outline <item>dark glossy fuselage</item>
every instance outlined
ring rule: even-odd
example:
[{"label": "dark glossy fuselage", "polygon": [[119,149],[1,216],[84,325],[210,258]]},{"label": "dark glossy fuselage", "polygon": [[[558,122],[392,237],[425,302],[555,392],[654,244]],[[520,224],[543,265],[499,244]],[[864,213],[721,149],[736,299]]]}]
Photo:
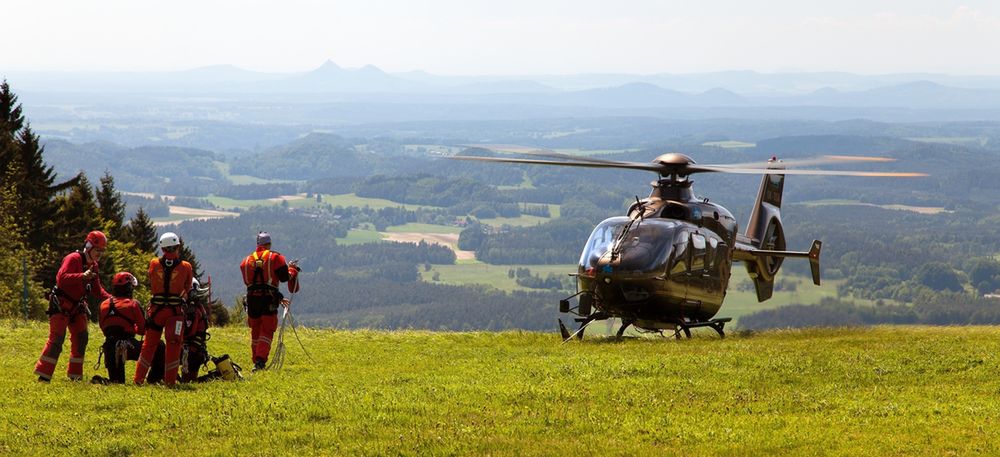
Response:
[{"label": "dark glossy fuselage", "polygon": [[721,206],[693,197],[690,181],[662,180],[655,183],[651,196],[631,206],[627,216],[609,218],[595,228],[584,249],[579,264],[578,288],[589,295],[597,311],[634,322],[636,326],[649,329],[673,328],[676,323],[701,322],[710,319],[717,313],[725,298],[730,275],[738,225],[730,212]]}]

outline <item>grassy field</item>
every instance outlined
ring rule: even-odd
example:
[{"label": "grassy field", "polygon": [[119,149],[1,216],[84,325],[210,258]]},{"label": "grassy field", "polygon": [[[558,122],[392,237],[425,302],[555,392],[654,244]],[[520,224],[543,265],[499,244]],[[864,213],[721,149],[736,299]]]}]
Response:
[{"label": "grassy field", "polygon": [[[522,215],[515,218],[505,217],[501,217],[486,219],[479,219],[482,223],[497,227],[507,225],[520,227],[533,226],[545,223],[551,220],[551,218],[531,215]],[[558,217],[558,208],[553,211],[552,207],[558,205],[550,205],[550,214],[554,217]]]},{"label": "grassy field", "polygon": [[[48,455],[57,449],[67,455],[503,455],[995,455],[1000,452],[1000,358],[1000,329],[993,327],[891,327],[786,331],[732,335],[724,340],[699,334],[692,340],[652,339],[593,339],[562,344],[554,333],[460,333],[300,330],[300,336],[317,361],[310,364],[294,341],[290,341],[284,370],[258,373],[239,383],[219,382],[169,389],[159,386],[101,386],[67,381],[64,374],[67,353],[62,355],[53,384],[37,384],[31,371],[47,333],[45,324],[0,321],[3,376],[0,380],[0,455]],[[209,348],[215,353],[228,353],[247,367],[247,330],[238,327],[213,330]],[[99,338],[92,338],[84,376],[91,377]]]},{"label": "grassy field", "polygon": [[337,238],[337,243],[343,245],[361,244],[382,241],[382,235],[369,225],[368,225],[355,229],[349,230],[346,238]]},{"label": "grassy field", "polygon": [[495,265],[478,263],[464,263],[452,265],[432,265],[431,271],[420,271],[421,276],[425,282],[436,282],[431,280],[434,274],[438,274],[439,279],[437,283],[458,285],[479,284],[487,285],[504,291],[520,290],[529,291],[538,289],[525,288],[516,284],[515,279],[508,277],[508,270],[523,267],[529,268],[533,274],[537,274],[544,278],[551,272],[560,275],[576,272],[576,265]]},{"label": "grassy field", "polygon": [[887,204],[879,205],[868,203],[863,203],[857,200],[837,199],[826,199],[822,200],[817,200],[801,202],[801,204],[811,207],[820,206],[855,205],[879,207],[885,209],[893,210],[914,212],[922,214],[935,214],[951,211],[946,211],[944,207],[922,207],[898,204]]},{"label": "grassy field", "polygon": [[410,233],[449,234],[457,234],[462,231],[462,227],[452,226],[447,226],[430,224],[414,223],[408,223],[403,225],[387,227],[385,231],[392,233]]},{"label": "grassy field", "polygon": [[374,209],[380,209],[388,207],[403,207],[409,210],[415,210],[419,208],[435,208],[427,205],[419,205],[399,203],[384,199],[363,197],[360,197],[352,193],[351,194],[333,195],[323,195],[323,203],[334,206],[351,207],[361,207],[368,206]]}]

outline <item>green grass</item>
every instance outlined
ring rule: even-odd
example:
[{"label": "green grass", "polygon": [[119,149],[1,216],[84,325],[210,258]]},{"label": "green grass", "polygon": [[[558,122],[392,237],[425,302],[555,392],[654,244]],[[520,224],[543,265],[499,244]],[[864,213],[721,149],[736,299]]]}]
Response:
[{"label": "green grass", "polygon": [[[309,363],[295,342],[290,340],[284,370],[259,373],[240,383],[217,382],[171,389],[155,386],[99,386],[65,380],[66,353],[62,355],[53,384],[37,384],[31,372],[48,330],[46,324],[0,321],[1,368],[0,454],[13,455],[108,455],[240,455],[775,455],[995,455],[1000,452],[1000,357],[1000,327],[880,327],[869,329],[831,329],[735,334],[723,340],[699,331],[693,340],[651,339],[592,339],[562,345],[554,333],[459,333],[299,330],[316,363]],[[212,329],[210,351],[228,354],[247,367],[246,328]],[[94,336],[88,350],[85,376],[90,378],[100,338]]]}]

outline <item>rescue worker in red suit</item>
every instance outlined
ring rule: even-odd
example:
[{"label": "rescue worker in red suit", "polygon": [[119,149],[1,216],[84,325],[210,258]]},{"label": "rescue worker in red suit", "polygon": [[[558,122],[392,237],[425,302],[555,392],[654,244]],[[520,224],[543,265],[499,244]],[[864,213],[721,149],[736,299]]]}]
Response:
[{"label": "rescue worker in red suit", "polygon": [[207,309],[208,287],[201,289],[198,280],[194,278],[188,297],[187,305],[185,311],[185,329],[181,368],[182,372],[181,383],[207,380],[207,378],[198,376],[200,368],[208,362],[209,358],[207,347],[209,316]]},{"label": "rescue worker in red suit", "polygon": [[[138,360],[142,344],[135,336],[145,334],[145,318],[139,302],[133,299],[134,288],[139,284],[137,280],[130,272],[119,272],[114,277],[112,283],[112,297],[101,303],[99,315],[99,324],[105,336],[105,341],[102,347],[103,355],[109,378],[93,377],[92,382],[104,384],[108,382],[122,385],[125,381],[125,364],[127,360]],[[146,380],[151,383],[160,382],[163,378],[164,345],[160,343],[156,348],[152,367]]]},{"label": "rescue worker in red suit", "polygon": [[187,296],[191,288],[193,279],[193,269],[189,262],[179,259],[180,239],[175,233],[167,232],[160,237],[159,241],[162,257],[151,259],[148,274],[152,295],[147,316],[145,336],[133,381],[138,385],[143,384],[151,364],[162,333],[166,342],[164,369],[164,381],[167,386],[173,386],[177,380],[184,335],[184,309]]},{"label": "rescue worker in red suit", "polygon": [[286,263],[285,257],[277,252],[271,251],[271,236],[266,232],[260,232],[257,236],[257,249],[243,260],[240,267],[247,290],[245,304],[247,308],[248,324],[251,330],[251,351],[254,362],[254,371],[264,369],[269,356],[272,339],[278,323],[277,312],[279,305],[288,306],[290,302],[282,296],[278,288],[280,282],[287,282],[288,291],[293,294],[299,291],[297,276],[300,269],[294,262]]},{"label": "rescue worker in red suit", "polygon": [[71,253],[65,256],[56,275],[56,286],[49,297],[49,336],[41,355],[35,366],[35,372],[40,382],[50,382],[64,342],[68,327],[71,341],[71,352],[67,372],[71,380],[82,380],[84,358],[88,341],[87,321],[90,313],[86,299],[88,295],[98,300],[103,300],[111,297],[103,288],[100,280],[98,263],[107,246],[107,239],[101,231],[92,231],[86,237],[83,250]]}]

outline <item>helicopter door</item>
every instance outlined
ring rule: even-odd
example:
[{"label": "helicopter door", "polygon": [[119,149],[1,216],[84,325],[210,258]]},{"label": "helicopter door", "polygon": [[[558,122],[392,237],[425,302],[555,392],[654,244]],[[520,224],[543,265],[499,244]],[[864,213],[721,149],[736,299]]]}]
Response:
[{"label": "helicopter door", "polygon": [[689,281],[688,285],[689,289],[687,294],[688,298],[692,298],[692,287],[696,290],[702,291],[709,290],[712,286],[707,273],[710,260],[708,256],[708,242],[704,235],[697,233],[691,233],[689,237],[690,240],[688,252],[689,260],[688,266],[689,276]]},{"label": "helicopter door", "polygon": [[673,295],[678,298],[686,299],[688,295],[688,284],[690,280],[690,271],[691,253],[689,247],[690,244],[688,238],[681,238],[674,246],[669,268],[669,274],[670,280],[676,285],[677,290]]}]

